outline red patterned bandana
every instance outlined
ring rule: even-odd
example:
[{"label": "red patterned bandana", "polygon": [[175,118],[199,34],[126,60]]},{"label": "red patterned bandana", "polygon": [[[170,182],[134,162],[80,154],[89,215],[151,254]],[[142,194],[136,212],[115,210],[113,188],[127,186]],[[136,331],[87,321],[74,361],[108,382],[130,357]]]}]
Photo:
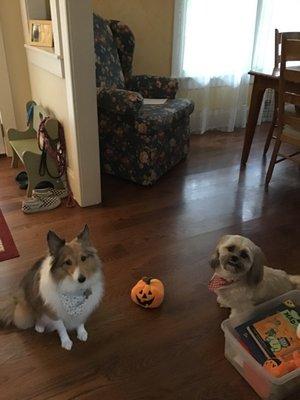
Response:
[{"label": "red patterned bandana", "polygon": [[234,281],[228,281],[223,278],[220,276],[216,274],[214,274],[208,285],[208,289],[211,291],[215,292],[218,289],[231,284]]}]

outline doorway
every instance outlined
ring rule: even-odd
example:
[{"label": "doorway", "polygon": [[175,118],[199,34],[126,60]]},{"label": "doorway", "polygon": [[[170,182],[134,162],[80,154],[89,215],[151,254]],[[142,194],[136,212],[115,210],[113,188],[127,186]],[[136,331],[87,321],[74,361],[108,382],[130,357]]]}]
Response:
[{"label": "doorway", "polygon": [[6,154],[6,151],[8,151],[8,147],[6,144],[6,136],[7,130],[11,127],[15,127],[16,125],[12,96],[9,78],[8,69],[5,50],[2,31],[1,22],[0,23],[0,154]]}]

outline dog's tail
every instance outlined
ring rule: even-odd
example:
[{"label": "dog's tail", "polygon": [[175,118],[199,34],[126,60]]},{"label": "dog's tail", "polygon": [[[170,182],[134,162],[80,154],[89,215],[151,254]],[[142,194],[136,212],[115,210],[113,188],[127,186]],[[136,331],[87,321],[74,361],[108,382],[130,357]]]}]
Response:
[{"label": "dog's tail", "polygon": [[34,326],[34,317],[31,309],[28,305],[24,298],[16,296],[11,296],[3,300],[0,300],[0,323],[5,326],[14,325],[20,329],[26,329]]},{"label": "dog's tail", "polygon": [[3,300],[0,300],[0,323],[6,326],[11,325],[13,322],[15,309],[16,307],[16,302],[15,302],[13,297],[12,296]]},{"label": "dog's tail", "polygon": [[289,275],[290,282],[293,284],[295,289],[300,289],[300,275]]}]

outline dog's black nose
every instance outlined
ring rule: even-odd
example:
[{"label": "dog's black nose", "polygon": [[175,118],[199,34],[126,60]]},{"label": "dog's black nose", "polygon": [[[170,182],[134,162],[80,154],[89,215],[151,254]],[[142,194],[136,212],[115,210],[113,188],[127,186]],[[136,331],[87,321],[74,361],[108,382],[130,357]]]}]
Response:
[{"label": "dog's black nose", "polygon": [[80,275],[78,278],[78,282],[81,283],[85,282],[86,278],[84,275]]},{"label": "dog's black nose", "polygon": [[231,256],[230,261],[234,263],[238,262],[238,260],[239,260],[237,256]]}]

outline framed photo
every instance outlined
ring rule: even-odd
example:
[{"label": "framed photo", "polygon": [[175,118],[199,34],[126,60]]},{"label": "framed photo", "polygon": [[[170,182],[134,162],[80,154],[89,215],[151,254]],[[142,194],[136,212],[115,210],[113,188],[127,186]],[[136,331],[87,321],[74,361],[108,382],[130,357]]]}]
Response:
[{"label": "framed photo", "polygon": [[49,20],[29,20],[29,44],[33,46],[48,47],[53,47],[53,41],[52,22]]}]

